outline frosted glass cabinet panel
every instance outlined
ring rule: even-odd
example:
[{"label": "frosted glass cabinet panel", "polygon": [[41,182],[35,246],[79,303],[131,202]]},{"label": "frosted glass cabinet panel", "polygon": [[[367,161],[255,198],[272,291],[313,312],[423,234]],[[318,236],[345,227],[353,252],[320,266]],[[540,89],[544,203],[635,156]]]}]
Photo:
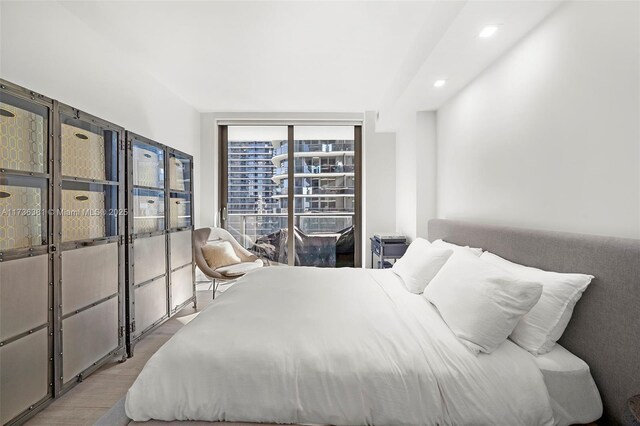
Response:
[{"label": "frosted glass cabinet panel", "polygon": [[170,229],[183,228],[191,226],[191,197],[189,194],[177,193],[170,193],[170,209],[169,213],[170,217]]},{"label": "frosted glass cabinet panel", "polygon": [[112,185],[92,184],[70,181],[64,181],[62,185],[61,207],[62,237],[63,242],[101,238],[118,235],[118,228],[117,187]]},{"label": "frosted glass cabinet panel", "polygon": [[164,191],[157,191],[138,188],[133,188],[133,210],[134,232],[135,234],[159,231],[163,231],[165,224],[164,214],[165,215]]},{"label": "frosted glass cabinet panel", "polygon": [[6,176],[0,178],[0,252],[7,250],[35,247],[47,244],[47,191],[45,179],[20,176]]},{"label": "frosted glass cabinet panel", "polygon": [[32,103],[17,97],[3,93],[0,97],[0,169],[40,173],[46,173],[48,118],[49,109],[44,106]]},{"label": "frosted glass cabinet panel", "polygon": [[191,191],[191,160],[188,158],[175,153],[171,153],[169,159],[169,173],[170,189],[176,191]]},{"label": "frosted glass cabinet panel", "polygon": [[133,156],[133,185],[160,189],[164,188],[164,150],[149,144],[134,139],[132,144]]},{"label": "frosted glass cabinet panel", "polygon": [[61,114],[61,127],[62,175],[66,177],[104,181],[118,181],[118,172],[117,168],[118,138],[117,132],[85,121]]}]

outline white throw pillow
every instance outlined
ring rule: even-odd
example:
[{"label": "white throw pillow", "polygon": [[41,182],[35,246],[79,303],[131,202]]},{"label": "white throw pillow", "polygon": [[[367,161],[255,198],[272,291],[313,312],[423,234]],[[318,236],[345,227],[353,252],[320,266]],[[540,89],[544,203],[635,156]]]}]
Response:
[{"label": "white throw pillow", "polygon": [[442,317],[454,334],[468,347],[473,351],[490,353],[496,349],[507,339],[522,316],[532,308],[541,296],[542,284],[517,279],[512,275],[499,268],[481,260],[475,256],[454,254],[445,264],[424,291],[424,297],[436,306]]},{"label": "white throw pillow", "polygon": [[202,253],[208,265],[213,269],[230,265],[236,264],[241,262],[241,258],[237,255],[230,242],[226,241],[221,241],[219,242],[210,242],[202,247]]},{"label": "white throw pillow", "polygon": [[533,354],[543,354],[549,352],[554,346],[557,340],[561,337],[569,322],[575,305],[594,277],[590,275],[550,272],[510,262],[492,253],[486,252],[481,256],[482,260],[499,267],[512,274],[520,279],[533,281],[541,283],[543,287],[542,295],[537,303],[518,323],[510,337],[516,343]]},{"label": "white throw pillow", "polygon": [[443,248],[449,248],[457,252],[466,252],[471,253],[478,257],[482,255],[483,251],[481,248],[474,248],[467,246],[462,246],[447,242],[441,239],[433,241],[432,245],[436,247]]},{"label": "white throw pillow", "polygon": [[431,281],[453,253],[452,249],[444,249],[433,247],[426,239],[418,238],[412,242],[403,256],[395,262],[391,270],[403,280],[406,287],[410,292],[418,294],[422,293],[427,285]]}]

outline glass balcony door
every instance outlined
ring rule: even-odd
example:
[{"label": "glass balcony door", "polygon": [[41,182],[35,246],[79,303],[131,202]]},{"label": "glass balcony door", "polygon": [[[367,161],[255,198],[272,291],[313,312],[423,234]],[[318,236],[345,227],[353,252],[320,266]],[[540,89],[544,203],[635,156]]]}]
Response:
[{"label": "glass balcony door", "polygon": [[286,199],[288,130],[287,126],[226,126],[221,131],[221,168],[221,221],[223,226],[246,248],[276,263],[288,264],[288,227]]},{"label": "glass balcony door", "polygon": [[309,126],[280,125],[264,126],[230,126],[220,126],[220,223],[245,247],[273,263],[306,266],[335,267],[360,265],[360,219],[359,193],[360,171],[357,166],[360,156],[361,126],[348,125],[340,126],[319,125]]},{"label": "glass balcony door", "polygon": [[295,265],[327,267],[355,266],[355,167],[355,126],[294,126],[294,225],[296,234]]}]

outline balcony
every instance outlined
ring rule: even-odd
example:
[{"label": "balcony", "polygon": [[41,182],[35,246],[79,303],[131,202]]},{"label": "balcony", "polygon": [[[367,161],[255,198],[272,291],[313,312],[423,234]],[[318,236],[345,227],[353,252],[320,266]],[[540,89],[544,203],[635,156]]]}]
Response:
[{"label": "balcony", "polygon": [[[343,165],[324,165],[312,166],[304,164],[306,165],[296,165],[294,169],[295,177],[318,177],[323,176],[327,177],[338,176],[352,176],[355,172],[355,166],[351,164]],[[288,177],[288,167],[278,167],[273,170],[273,178],[274,182],[279,183],[281,179]]]},{"label": "balcony", "polygon": [[[295,264],[309,266],[353,266],[354,254],[353,227],[354,221],[354,213],[335,213],[331,214],[317,213],[298,214],[294,216],[295,248]],[[228,214],[227,229],[244,247],[257,253],[262,257],[272,262],[286,264],[288,229],[287,213],[279,214]]]}]

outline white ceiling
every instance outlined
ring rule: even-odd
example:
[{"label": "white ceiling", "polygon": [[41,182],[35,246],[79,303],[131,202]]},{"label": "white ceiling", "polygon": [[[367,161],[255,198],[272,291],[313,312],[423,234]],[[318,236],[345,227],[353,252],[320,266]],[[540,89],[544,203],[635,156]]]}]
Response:
[{"label": "white ceiling", "polygon": [[[557,6],[557,2],[384,1],[289,1],[232,2],[212,1],[187,2],[171,1],[116,2],[103,1],[63,2],[66,8],[120,49],[136,56],[138,66],[200,111],[359,111],[380,109],[384,104],[390,105],[409,90],[421,91],[413,102],[435,108],[506,50]],[[494,39],[479,41],[476,36],[484,24],[497,22],[503,25]],[[445,76],[449,80],[445,90],[436,93],[429,84],[437,76]]]}]

